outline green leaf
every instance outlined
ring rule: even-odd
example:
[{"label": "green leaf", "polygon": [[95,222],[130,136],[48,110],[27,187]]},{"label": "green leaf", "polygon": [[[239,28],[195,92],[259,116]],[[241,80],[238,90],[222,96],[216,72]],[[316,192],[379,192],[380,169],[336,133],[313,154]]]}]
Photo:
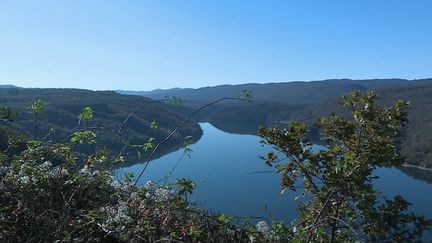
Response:
[{"label": "green leaf", "polygon": [[150,149],[153,149],[155,146],[153,142],[154,140],[154,138],[149,138],[145,144],[143,146],[144,151],[146,151]]},{"label": "green leaf", "polygon": [[35,113],[39,113],[43,111],[46,106],[48,106],[49,103],[47,102],[45,102],[38,98],[37,98],[33,100],[33,102],[26,106],[30,109]]},{"label": "green leaf", "polygon": [[79,118],[83,121],[88,121],[92,119],[93,117],[93,109],[92,111],[91,107],[85,107],[84,109],[83,107],[81,114],[80,112]]},{"label": "green leaf", "polygon": [[158,128],[158,123],[156,121],[152,121],[150,125],[150,128],[154,129]]},{"label": "green leaf", "polygon": [[73,135],[70,140],[71,140],[72,143],[79,144],[92,144],[96,143],[95,138],[96,138],[96,134],[94,132],[87,130],[85,131],[78,131],[73,133]]}]

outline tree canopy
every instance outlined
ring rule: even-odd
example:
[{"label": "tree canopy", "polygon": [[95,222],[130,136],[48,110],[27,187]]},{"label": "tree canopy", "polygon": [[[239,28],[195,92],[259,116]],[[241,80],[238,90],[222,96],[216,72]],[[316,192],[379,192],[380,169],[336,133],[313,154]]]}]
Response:
[{"label": "tree canopy", "polygon": [[281,175],[281,190],[302,188],[302,198],[298,204],[299,216],[295,222],[295,226],[292,232],[292,239],[301,242],[313,242],[322,241],[335,242],[358,241],[377,242],[390,241],[401,242],[412,241],[420,239],[424,230],[430,227],[432,222],[421,216],[410,213],[407,209],[410,204],[399,195],[393,199],[381,198],[379,192],[373,185],[373,180],[378,179],[373,173],[376,168],[380,167],[399,166],[404,162],[398,151],[398,138],[402,126],[406,124],[408,103],[400,100],[390,107],[381,107],[377,105],[377,95],[374,91],[363,95],[357,91],[352,91],[348,97],[343,97],[343,106],[351,112],[352,119],[347,119],[334,114],[328,117],[324,117],[319,120],[321,140],[327,146],[316,153],[313,149],[313,145],[307,137],[308,131],[304,123],[300,122],[293,122],[287,129],[269,128],[260,128],[259,133],[264,138],[263,143],[272,145],[276,151],[268,154],[265,158],[265,162],[270,166],[274,166]]}]

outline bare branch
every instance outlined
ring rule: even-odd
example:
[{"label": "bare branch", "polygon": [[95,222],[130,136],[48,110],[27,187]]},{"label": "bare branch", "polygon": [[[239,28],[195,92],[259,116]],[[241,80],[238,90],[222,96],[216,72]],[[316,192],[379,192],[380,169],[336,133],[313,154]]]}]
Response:
[{"label": "bare branch", "polygon": [[145,163],[144,167],[134,183],[135,187],[137,183],[144,173],[150,162],[153,158],[156,152],[159,148],[161,146],[169,140],[183,125],[195,115],[206,108],[220,102],[224,100],[248,100],[247,98],[237,97],[224,97],[226,98],[221,98],[215,101],[209,103],[197,109],[193,112],[187,117],[177,126],[173,129],[169,135],[154,147],[146,162]]},{"label": "bare branch", "polygon": [[117,139],[119,135],[123,128],[132,116],[139,111],[149,105],[166,101],[168,101],[168,99],[163,99],[159,100],[156,100],[150,101],[142,105],[133,111],[126,117],[122,123],[114,136],[114,137],[109,148],[111,150]]}]

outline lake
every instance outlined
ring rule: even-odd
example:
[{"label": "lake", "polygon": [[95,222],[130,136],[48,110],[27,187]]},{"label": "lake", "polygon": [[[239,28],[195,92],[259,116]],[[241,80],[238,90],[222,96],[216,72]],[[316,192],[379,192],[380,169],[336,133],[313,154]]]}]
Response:
[{"label": "lake", "polygon": [[[280,176],[272,172],[258,156],[266,155],[272,148],[268,146],[261,147],[259,136],[232,134],[224,132],[207,123],[200,123],[204,133],[201,139],[191,146],[191,158],[184,156],[170,177],[170,181],[177,178],[186,177],[192,179],[198,184],[191,198],[205,208],[234,216],[248,216],[289,221],[296,217],[296,204],[295,199],[300,193],[286,190],[284,194],[280,194],[279,188]],[[401,195],[412,204],[412,211],[432,218],[432,184],[423,180],[414,179],[396,168],[385,168],[376,170],[376,175],[381,177],[374,183],[384,196],[391,198],[396,195]],[[167,174],[177,163],[182,156],[184,150],[178,150],[151,162],[139,183],[143,184],[149,180],[156,182],[164,178]],[[144,164],[136,164],[129,167],[122,168],[117,171],[119,176],[127,172],[139,174]]]}]

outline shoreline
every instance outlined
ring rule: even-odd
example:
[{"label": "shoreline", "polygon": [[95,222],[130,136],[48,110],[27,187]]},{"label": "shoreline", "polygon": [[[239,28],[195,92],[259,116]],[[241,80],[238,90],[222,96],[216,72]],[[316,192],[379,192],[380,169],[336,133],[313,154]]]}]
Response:
[{"label": "shoreline", "polygon": [[432,173],[432,168],[429,168],[416,165],[404,164],[401,166],[404,167],[415,168],[427,171],[431,171]]}]

